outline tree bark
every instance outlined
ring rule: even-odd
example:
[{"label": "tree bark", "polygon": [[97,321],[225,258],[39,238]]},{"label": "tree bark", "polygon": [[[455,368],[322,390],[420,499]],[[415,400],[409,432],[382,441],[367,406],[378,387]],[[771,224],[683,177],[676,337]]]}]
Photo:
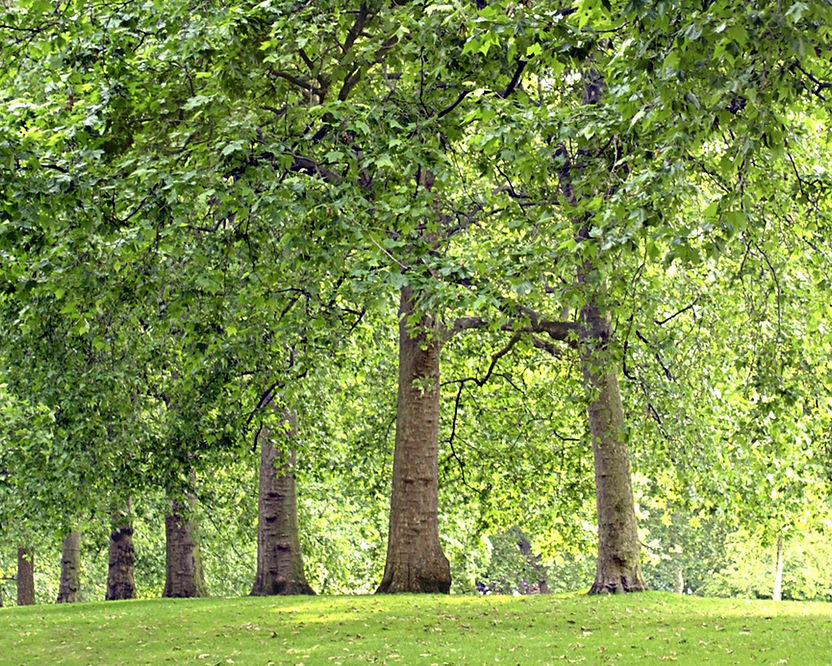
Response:
[{"label": "tree bark", "polygon": [[17,604],[20,606],[35,604],[35,594],[33,570],[33,553],[29,547],[23,546],[18,548],[17,567]]},{"label": "tree bark", "polygon": [[133,533],[133,527],[131,522],[119,516],[114,521],[109,540],[107,586],[104,600],[116,600],[133,599],[136,595],[134,577],[134,570],[135,556],[132,537]]},{"label": "tree bark", "polygon": [[[165,517],[166,537],[166,578],[162,597],[198,597],[207,596],[201,561],[195,516],[196,501],[193,495],[187,494],[188,507],[184,506],[179,500],[171,500],[171,512]],[[184,515],[186,507],[189,515]]]},{"label": "tree bark", "polygon": [[782,590],[783,568],[784,561],[783,546],[783,538],[780,534],[777,539],[776,550],[775,575],[773,590],[773,601],[782,601]]},{"label": "tree bark", "polygon": [[[251,595],[277,595],[314,594],[305,577],[297,520],[296,483],[292,471],[295,465],[295,452],[290,450],[287,461],[273,445],[270,431],[264,427],[259,433],[260,449],[257,548],[257,569]],[[296,415],[287,409],[284,418],[289,427],[288,434],[291,438],[297,433]],[[268,406],[273,410],[277,409],[271,400]]]},{"label": "tree bark", "polygon": [[[625,440],[624,417],[617,376],[610,361],[608,350],[610,332],[608,320],[600,311],[594,296],[588,295],[587,305],[582,309],[582,318],[586,328],[582,342],[581,361],[584,382],[592,396],[588,412],[593,447],[598,528],[598,553],[595,579],[589,594],[641,591],[647,589],[640,568],[640,546],[635,515],[628,448]],[[580,280],[586,287],[585,273],[581,270]]]},{"label": "tree bark", "polygon": [[399,336],[398,400],[387,554],[383,578],[377,593],[415,592],[434,593],[448,593],[451,585],[450,567],[440,545],[438,533],[438,451],[440,334],[432,317],[423,316],[413,337],[409,331],[408,317],[414,312],[415,300],[411,289],[405,286],[401,291]]},{"label": "tree bark", "polygon": [[80,601],[81,536],[79,531],[72,531],[64,538],[62,549],[61,569],[59,589],[56,603],[74,603]]}]

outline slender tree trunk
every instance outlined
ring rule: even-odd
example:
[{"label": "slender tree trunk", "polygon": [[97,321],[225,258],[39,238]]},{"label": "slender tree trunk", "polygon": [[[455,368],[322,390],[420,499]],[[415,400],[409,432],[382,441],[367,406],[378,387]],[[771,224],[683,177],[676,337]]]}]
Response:
[{"label": "slender tree trunk", "polygon": [[72,531],[64,539],[62,548],[61,571],[57,603],[74,603],[80,600],[81,536],[79,531]]},{"label": "slender tree trunk", "polygon": [[[581,359],[584,381],[592,397],[588,412],[593,447],[598,528],[598,553],[595,579],[589,594],[641,591],[647,589],[640,568],[640,549],[631,483],[629,453],[625,438],[624,418],[617,376],[609,359],[608,346],[610,334],[609,323],[599,310],[594,298],[588,295],[588,302],[581,312],[586,329],[582,342]],[[581,281],[586,285],[582,270]]]},{"label": "slender tree trunk", "polygon": [[523,531],[518,528],[516,534],[516,540],[518,548],[524,556],[528,564],[538,573],[537,590],[540,594],[548,594],[550,590],[547,583],[545,570],[540,564],[538,556],[534,554],[529,540]]},{"label": "slender tree trunk", "polygon": [[[597,294],[602,285],[596,276],[598,271],[592,260],[586,259],[577,271],[578,284],[584,289],[586,301],[581,313],[584,330],[581,336],[580,357],[584,383],[591,396],[588,413],[593,448],[598,528],[598,553],[595,579],[589,594],[641,591],[647,589],[640,568],[640,551],[630,473],[629,453],[625,438],[623,410],[617,376],[609,354],[610,328],[606,315],[599,307]],[[584,193],[577,192],[573,184],[573,169],[584,169],[584,164],[573,165],[565,146],[561,146],[556,153],[564,162],[558,174],[562,195],[575,208]],[[595,105],[600,103],[605,86],[601,73],[592,68],[582,73],[584,83],[582,105]],[[587,217],[585,212],[582,218],[575,218],[576,240],[582,243],[596,243],[590,235]]]},{"label": "slender tree trunk", "polygon": [[678,594],[684,593],[685,586],[684,573],[681,564],[677,561],[674,567],[674,592]]},{"label": "slender tree trunk", "polygon": [[[257,551],[257,571],[251,595],[277,595],[314,594],[305,577],[297,520],[296,483],[292,471],[295,464],[294,450],[289,452],[288,461],[273,445],[270,431],[263,427],[259,436],[261,450],[259,476]],[[289,426],[288,436],[293,436],[297,433],[296,415],[288,410],[285,414],[285,421]],[[274,403],[270,401],[269,405],[272,410],[276,410]]]},{"label": "slender tree trunk", "polygon": [[166,578],[162,597],[198,597],[207,596],[201,561],[195,516],[196,500],[190,493],[187,497],[189,506],[185,508],[179,500],[172,500],[170,513],[165,517],[166,537]]},{"label": "slender tree trunk", "polygon": [[384,575],[377,593],[413,592],[448,593],[451,581],[449,563],[442,550],[438,534],[438,449],[440,336],[431,317],[424,316],[414,337],[409,334],[408,316],[414,312],[414,298],[410,287],[404,287],[401,293],[399,332],[398,400],[387,554]]},{"label": "slender tree trunk", "polygon": [[784,559],[783,546],[783,538],[780,534],[777,539],[776,550],[775,575],[773,590],[773,601],[782,601],[782,584]]},{"label": "slender tree trunk", "polygon": [[109,540],[107,585],[105,596],[105,600],[116,600],[133,599],[136,595],[134,579],[134,570],[135,556],[132,537],[133,533],[132,523],[124,516],[115,516]]},{"label": "slender tree trunk", "polygon": [[19,606],[35,604],[35,597],[33,559],[33,553],[29,547],[24,546],[18,548],[17,567],[17,603]]}]

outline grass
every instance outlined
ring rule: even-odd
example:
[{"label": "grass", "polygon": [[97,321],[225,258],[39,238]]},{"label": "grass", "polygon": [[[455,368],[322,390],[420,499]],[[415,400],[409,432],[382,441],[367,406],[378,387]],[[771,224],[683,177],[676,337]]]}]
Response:
[{"label": "grass", "polygon": [[235,664],[512,664],[637,664],[662,662],[730,664],[832,664],[832,604],[707,599],[653,592],[626,596],[447,597],[427,596],[257,598],[104,602],[0,609],[0,664],[87,664],[190,663],[210,665]]}]

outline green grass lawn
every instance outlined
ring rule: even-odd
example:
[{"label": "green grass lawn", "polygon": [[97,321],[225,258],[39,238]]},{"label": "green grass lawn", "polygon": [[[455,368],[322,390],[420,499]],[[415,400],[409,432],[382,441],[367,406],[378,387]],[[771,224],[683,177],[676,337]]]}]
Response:
[{"label": "green grass lawn", "polygon": [[509,664],[625,664],[666,662],[732,664],[832,664],[832,604],[706,599],[654,592],[627,596],[446,597],[429,596],[245,598],[237,599],[160,600],[55,605],[0,609],[0,663],[41,665],[57,663],[90,664],[180,663],[213,664]]}]

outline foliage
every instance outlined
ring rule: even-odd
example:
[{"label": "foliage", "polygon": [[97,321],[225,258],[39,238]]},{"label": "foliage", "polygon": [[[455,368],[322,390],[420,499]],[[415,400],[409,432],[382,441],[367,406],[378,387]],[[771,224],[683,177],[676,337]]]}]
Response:
[{"label": "foliage", "polygon": [[[704,594],[724,597],[771,598],[774,578],[776,547],[761,540],[760,534],[744,530],[731,535],[727,541],[725,563],[720,570],[713,571],[712,575],[699,591]],[[784,548],[783,599],[828,601],[832,600],[832,582],[826,565],[829,555],[829,544],[825,534],[814,532],[806,534],[797,535],[786,542]]]},{"label": "foliage", "polygon": [[158,589],[162,500],[198,475],[207,569],[221,595],[244,591],[252,558],[254,431],[269,419],[257,407],[271,394],[297,410],[301,525],[311,576],[322,591],[371,590],[383,549],[394,409],[395,292],[407,284],[449,329],[463,315],[483,324],[452,339],[443,351],[440,457],[442,534],[463,590],[491,565],[485,536],[522,524],[547,564],[580,563],[591,539],[592,476],[583,379],[567,339],[526,334],[533,316],[577,327],[590,298],[611,321],[608,362],[619,371],[648,556],[657,567],[678,555],[702,571],[725,554],[693,547],[699,524],[718,536],[758,523],[761,548],[824,520],[832,442],[829,219],[828,114],[830,7],[820,0],[793,3],[579,2],[558,9],[546,2],[232,2],[162,0],[119,3],[25,0],[0,8],[0,302],[0,526],[6,539],[54,540],[70,524],[87,519],[101,545],[101,525],[132,496],[142,497],[138,562],[147,595]]}]

